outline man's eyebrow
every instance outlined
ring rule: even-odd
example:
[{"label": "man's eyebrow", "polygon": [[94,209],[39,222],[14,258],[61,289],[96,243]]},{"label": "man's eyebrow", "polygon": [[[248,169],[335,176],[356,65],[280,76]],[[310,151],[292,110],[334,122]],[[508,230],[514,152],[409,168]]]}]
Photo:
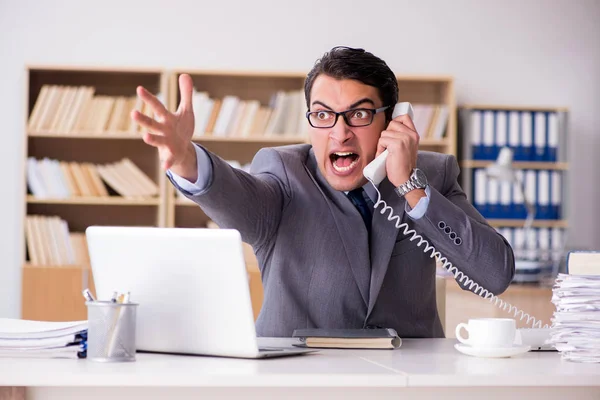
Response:
[{"label": "man's eyebrow", "polygon": [[356,107],[361,104],[366,102],[371,104],[371,105],[375,106],[375,102],[372,99],[368,98],[364,98],[350,105],[349,109],[352,109]]},{"label": "man's eyebrow", "polygon": [[[372,99],[368,98],[364,98],[357,101],[350,105],[349,109],[352,109],[363,103],[369,103],[375,107],[375,103]],[[312,103],[313,107],[315,105],[320,105],[330,110],[334,110],[333,109],[324,103],[320,101],[317,100]]]},{"label": "man's eyebrow", "polygon": [[320,105],[330,110],[334,110],[333,109],[324,103],[320,101],[315,101],[311,104],[314,106],[315,105]]}]

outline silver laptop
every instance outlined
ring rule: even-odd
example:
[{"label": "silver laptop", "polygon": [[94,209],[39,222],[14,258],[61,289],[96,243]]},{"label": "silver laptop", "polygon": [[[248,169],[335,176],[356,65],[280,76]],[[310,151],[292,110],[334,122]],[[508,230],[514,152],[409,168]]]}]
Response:
[{"label": "silver laptop", "polygon": [[136,344],[138,350],[156,352],[248,358],[261,358],[304,354],[315,350],[294,347],[286,348],[259,348],[256,333],[241,238],[237,230],[217,229],[165,228],[143,227],[107,227],[93,226],[86,229],[86,235],[97,296],[98,300],[109,299],[114,291],[131,293],[131,301],[140,304],[137,311]]}]

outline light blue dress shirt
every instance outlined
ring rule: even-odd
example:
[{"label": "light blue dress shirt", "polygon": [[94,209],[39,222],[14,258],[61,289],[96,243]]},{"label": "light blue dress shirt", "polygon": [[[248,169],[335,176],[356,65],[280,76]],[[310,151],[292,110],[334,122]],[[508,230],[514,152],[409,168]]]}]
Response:
[{"label": "light blue dress shirt", "polygon": [[[198,179],[193,183],[167,169],[167,174],[183,189],[193,195],[198,194],[204,191],[210,180],[212,173],[212,165],[209,157],[205,151],[199,146],[194,144],[197,157],[198,175]],[[430,196],[430,188],[428,185],[425,190],[426,196],[421,198],[413,209],[406,203],[405,211],[411,219],[416,220],[422,218],[428,208]],[[377,192],[371,183],[366,183],[363,188],[373,203],[375,204],[377,200]]]}]

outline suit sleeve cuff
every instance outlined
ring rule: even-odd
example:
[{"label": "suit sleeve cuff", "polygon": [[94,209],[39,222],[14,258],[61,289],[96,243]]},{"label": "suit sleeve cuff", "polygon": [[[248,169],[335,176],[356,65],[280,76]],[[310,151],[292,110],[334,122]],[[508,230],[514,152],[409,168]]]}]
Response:
[{"label": "suit sleeve cuff", "polygon": [[205,190],[209,183],[212,175],[212,163],[207,153],[198,145],[194,144],[197,157],[198,179],[193,183],[186,179],[181,177],[170,170],[167,170],[167,173],[178,186],[192,195],[196,195],[201,193]]},{"label": "suit sleeve cuff", "polygon": [[405,210],[411,219],[417,220],[423,217],[427,210],[429,204],[431,191],[429,184],[425,189],[426,196],[421,198],[415,207],[411,209],[407,202]]}]

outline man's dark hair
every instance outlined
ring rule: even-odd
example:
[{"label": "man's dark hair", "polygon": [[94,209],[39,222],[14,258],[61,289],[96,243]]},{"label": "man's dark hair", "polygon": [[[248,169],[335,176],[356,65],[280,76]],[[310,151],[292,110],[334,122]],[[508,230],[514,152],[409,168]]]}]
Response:
[{"label": "man's dark hair", "polygon": [[384,61],[363,49],[338,46],[325,53],[322,58],[318,59],[312,69],[308,74],[305,80],[304,88],[307,107],[310,108],[310,96],[312,87],[316,78],[322,74],[329,76],[336,79],[350,79],[359,81],[364,84],[377,88],[384,106],[390,105],[391,107],[385,111],[386,119],[391,120],[393,109],[398,100],[398,83],[395,75]]}]

